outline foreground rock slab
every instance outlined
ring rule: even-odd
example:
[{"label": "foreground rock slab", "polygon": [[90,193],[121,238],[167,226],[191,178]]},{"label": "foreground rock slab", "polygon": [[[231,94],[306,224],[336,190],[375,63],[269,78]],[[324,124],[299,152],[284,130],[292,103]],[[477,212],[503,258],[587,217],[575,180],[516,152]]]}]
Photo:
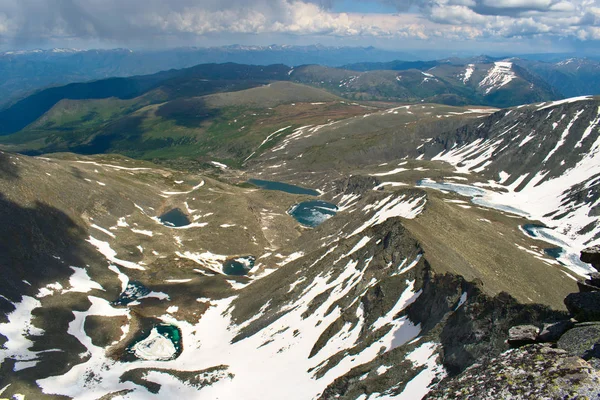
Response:
[{"label": "foreground rock slab", "polygon": [[539,333],[539,329],[535,326],[531,325],[521,325],[510,328],[508,341],[511,345],[515,346],[519,346],[527,344],[531,344],[535,342],[537,338]]}]

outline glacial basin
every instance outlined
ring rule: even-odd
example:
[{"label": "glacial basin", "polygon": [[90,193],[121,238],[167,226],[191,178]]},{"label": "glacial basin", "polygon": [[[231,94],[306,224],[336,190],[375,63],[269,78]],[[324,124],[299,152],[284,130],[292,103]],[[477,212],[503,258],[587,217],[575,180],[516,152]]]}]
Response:
[{"label": "glacial basin", "polygon": [[313,200],[302,202],[293,206],[288,210],[288,214],[295,218],[302,225],[313,228],[318,226],[330,218],[336,215],[338,207],[334,204],[320,200]]}]

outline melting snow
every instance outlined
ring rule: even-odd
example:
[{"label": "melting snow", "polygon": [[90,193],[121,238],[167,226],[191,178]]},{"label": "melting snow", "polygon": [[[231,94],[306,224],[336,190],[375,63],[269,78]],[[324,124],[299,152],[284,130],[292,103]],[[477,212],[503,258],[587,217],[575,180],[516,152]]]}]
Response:
[{"label": "melting snow", "polygon": [[403,168],[396,168],[396,169],[386,172],[370,174],[370,176],[383,176],[394,175],[401,172],[407,171],[409,169]]}]

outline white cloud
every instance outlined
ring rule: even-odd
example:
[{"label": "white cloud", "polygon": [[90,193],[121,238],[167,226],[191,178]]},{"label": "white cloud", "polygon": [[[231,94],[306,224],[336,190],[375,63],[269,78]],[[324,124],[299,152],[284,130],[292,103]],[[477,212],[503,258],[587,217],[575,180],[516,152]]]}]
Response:
[{"label": "white cloud", "polygon": [[517,37],[574,38],[581,40],[599,40],[600,0],[374,0],[396,5],[401,11],[397,14],[377,14],[337,13],[328,8],[335,0],[255,0],[251,2],[242,0],[0,0],[0,41],[24,42],[76,38],[127,44],[128,40],[147,41],[151,43],[161,37],[199,37],[218,34],[278,34],[300,36],[326,36],[348,38],[409,38],[423,40],[434,38],[474,40],[479,38],[496,39]]}]

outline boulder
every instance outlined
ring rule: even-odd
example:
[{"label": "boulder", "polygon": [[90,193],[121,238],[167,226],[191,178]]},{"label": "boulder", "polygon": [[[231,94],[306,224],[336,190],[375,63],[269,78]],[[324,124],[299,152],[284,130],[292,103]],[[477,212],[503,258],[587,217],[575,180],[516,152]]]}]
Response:
[{"label": "boulder", "polygon": [[600,245],[596,245],[585,249],[581,251],[580,259],[584,262],[592,265],[596,270],[600,271]]},{"label": "boulder", "polygon": [[535,326],[531,325],[518,325],[520,326],[515,326],[509,329],[509,336],[508,341],[510,345],[516,347],[525,345],[535,343],[539,333],[539,328]]},{"label": "boulder", "polygon": [[580,357],[586,360],[589,360],[593,358],[600,359],[600,322],[596,322],[594,323],[589,323],[579,324],[565,333],[559,340],[557,344],[558,348],[565,350],[571,355]]},{"label": "boulder", "polygon": [[581,322],[592,321],[600,321],[600,291],[572,293],[567,296],[564,301],[567,308],[577,321]]},{"label": "boulder", "polygon": [[554,342],[558,341],[563,334],[574,326],[574,322],[570,320],[565,320],[552,323],[546,323],[544,324],[540,334],[538,335],[537,340],[541,342]]}]

